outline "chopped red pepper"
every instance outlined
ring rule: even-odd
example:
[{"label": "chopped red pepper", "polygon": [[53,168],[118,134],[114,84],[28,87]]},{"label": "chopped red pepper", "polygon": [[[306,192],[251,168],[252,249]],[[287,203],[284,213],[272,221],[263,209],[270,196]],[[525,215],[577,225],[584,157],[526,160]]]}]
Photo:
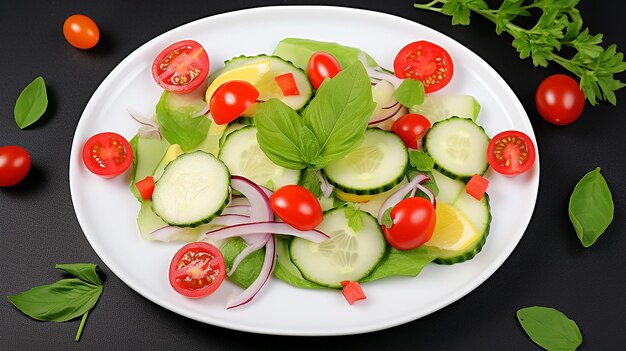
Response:
[{"label": "chopped red pepper", "polygon": [[489,181],[483,177],[477,174],[474,174],[466,186],[466,192],[478,200],[481,200],[485,193],[488,187]]},{"label": "chopped red pepper", "polygon": [[351,281],[342,281],[341,283],[344,287],[342,291],[343,295],[350,305],[359,300],[367,299],[359,283]]},{"label": "chopped red pepper", "polygon": [[152,176],[147,176],[147,177],[140,181],[135,184],[135,185],[141,196],[144,201],[151,199],[153,191],[155,186],[154,179]]},{"label": "chopped red pepper", "polygon": [[293,73],[287,73],[274,77],[281,90],[284,96],[295,96],[300,95]]}]

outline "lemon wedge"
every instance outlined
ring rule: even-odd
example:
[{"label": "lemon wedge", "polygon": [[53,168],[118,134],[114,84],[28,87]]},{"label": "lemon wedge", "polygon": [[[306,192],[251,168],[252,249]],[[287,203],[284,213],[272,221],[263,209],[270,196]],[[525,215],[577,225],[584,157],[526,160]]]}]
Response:
[{"label": "lemon wedge", "polygon": [[245,81],[253,85],[259,82],[270,69],[270,59],[256,60],[252,63],[231,69],[216,77],[206,90],[206,101],[209,102],[215,91],[223,84],[228,81],[237,80]]},{"label": "lemon wedge", "polygon": [[180,146],[179,144],[171,144],[166,151],[165,156],[165,162],[166,166],[168,164],[179,156],[183,154],[184,152]]},{"label": "lemon wedge", "polygon": [[449,205],[439,202],[436,209],[436,225],[431,239],[423,245],[449,251],[461,251],[467,248],[470,244],[474,243],[478,240],[480,235],[469,220],[460,211]]}]

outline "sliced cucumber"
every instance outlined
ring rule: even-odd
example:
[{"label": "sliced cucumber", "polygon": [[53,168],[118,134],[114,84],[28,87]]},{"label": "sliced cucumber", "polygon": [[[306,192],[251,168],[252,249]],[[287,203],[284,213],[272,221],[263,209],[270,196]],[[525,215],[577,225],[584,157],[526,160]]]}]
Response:
[{"label": "sliced cucumber", "polygon": [[438,171],[433,169],[432,173],[439,190],[436,198],[437,202],[441,202],[452,205],[454,202],[465,189],[466,184],[464,182],[454,179],[449,178]]},{"label": "sliced cucumber", "polygon": [[349,226],[345,213],[346,209],[344,207],[334,209],[325,213],[323,222],[316,228],[332,237],[319,244],[313,243],[304,239],[297,238],[293,239],[290,245],[290,252],[292,260],[302,274],[305,279],[324,286],[335,288],[341,288],[341,282],[346,280],[357,281],[369,275],[385,255],[386,245],[383,233],[376,219],[368,213],[360,211],[363,221],[363,226],[360,231],[356,232]]},{"label": "sliced cucumber", "polygon": [[485,132],[484,129],[468,118],[452,117],[433,124],[424,137],[423,142],[423,146],[424,152],[428,153],[433,159],[435,163],[435,168],[443,174],[455,179],[459,179],[464,181],[469,179],[475,174],[483,175],[489,165],[487,159],[487,149],[490,139]]},{"label": "sliced cucumber", "polygon": [[275,190],[287,184],[297,184],[299,180],[301,172],[300,170],[294,170],[282,167],[275,164],[267,157],[261,149],[256,138],[257,128],[254,126],[246,126],[229,134],[226,138],[220,150],[219,157],[227,166],[231,174],[243,176],[260,185],[263,185],[271,190]]},{"label": "sliced cucumber", "polygon": [[410,108],[410,112],[423,115],[429,119],[433,123],[454,116],[470,118],[475,122],[480,110],[480,105],[476,99],[472,96],[468,95],[426,95],[422,104]]},{"label": "sliced cucumber", "polygon": [[[257,56],[239,56],[225,62],[225,66],[210,78],[212,80],[230,70],[261,61],[269,60],[270,68],[263,76],[254,83],[260,94],[258,99],[264,101],[268,100],[272,98],[277,98],[295,110],[298,111],[304,108],[312,98],[313,94],[313,89],[306,73],[301,69],[295,66],[290,62],[276,56],[259,55]],[[275,79],[275,77],[287,73],[292,73],[300,95],[284,96]],[[245,115],[249,116],[253,115],[254,109],[249,109]]]},{"label": "sliced cucumber", "polygon": [[223,145],[227,136],[233,132],[246,126],[246,125],[235,123],[230,123],[226,129],[224,131],[220,138],[219,145],[221,149]]},{"label": "sliced cucumber", "polygon": [[489,199],[486,193],[481,200],[477,200],[463,191],[462,192],[453,204],[453,206],[463,213],[480,235],[464,249],[460,251],[454,251],[442,250],[437,248],[431,247],[433,254],[437,255],[436,263],[449,265],[466,261],[471,259],[477,255],[482,249],[489,233],[491,218]]},{"label": "sliced cucumber", "polygon": [[321,170],[328,181],[338,189],[346,193],[361,195],[372,195],[384,192],[392,188],[403,180],[408,162],[408,155],[407,150],[403,142],[396,134],[376,128],[369,128],[366,132],[363,142],[358,148],[348,154],[342,159],[330,163]]},{"label": "sliced cucumber", "polygon": [[171,225],[186,227],[195,227],[201,224],[206,223],[221,213],[230,200],[230,175],[226,166],[219,160],[210,154],[202,151],[198,151],[191,153],[183,154],[167,165],[161,177],[156,183],[152,198],[152,208],[159,217]]}]

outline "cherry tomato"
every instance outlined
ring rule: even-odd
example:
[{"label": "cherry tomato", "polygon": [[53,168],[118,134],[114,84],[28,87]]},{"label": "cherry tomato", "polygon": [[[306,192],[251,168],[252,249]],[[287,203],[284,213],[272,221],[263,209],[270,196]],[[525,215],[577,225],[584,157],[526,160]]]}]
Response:
[{"label": "cherry tomato", "polygon": [[493,137],[488,145],[487,154],[488,161],[491,167],[497,172],[506,175],[515,175],[527,171],[533,164],[535,160],[535,148],[531,139],[525,134],[519,131],[509,130],[500,133]]},{"label": "cherry tomato", "polygon": [[106,132],[94,135],[88,139],[83,148],[82,156],[84,164],[92,173],[107,178],[111,178],[119,175],[128,169],[132,163],[133,153],[131,146],[125,138],[117,133]]},{"label": "cherry tomato", "polygon": [[420,197],[411,197],[401,201],[393,207],[390,213],[393,224],[391,228],[382,226],[386,239],[394,248],[401,250],[408,250],[416,248],[428,241],[432,236],[436,222],[436,213],[435,208],[430,201]]},{"label": "cherry tomato", "polygon": [[6,187],[15,185],[24,179],[30,170],[31,162],[29,152],[18,146],[4,146],[0,148],[0,187]]},{"label": "cherry tomato", "polygon": [[88,49],[93,47],[98,43],[100,36],[98,25],[90,17],[80,14],[75,14],[66,19],[63,26],[63,33],[66,40],[73,46],[80,49]]},{"label": "cherry tomato", "polygon": [[198,42],[191,40],[184,40],[170,45],[159,54],[154,61],[152,67],[152,75],[156,82],[164,89],[176,93],[184,94],[192,91],[204,82],[208,74],[210,67],[209,59],[206,50]]},{"label": "cherry tomato", "polygon": [[578,82],[569,76],[561,74],[556,74],[548,77],[542,81],[536,92],[535,100],[537,108],[541,116],[547,121],[556,125],[567,125],[572,123],[578,119],[584,109],[585,101],[584,93],[580,89]]},{"label": "cherry tomato", "polygon": [[270,198],[270,205],[275,214],[286,223],[299,230],[310,230],[315,228],[322,222],[323,214],[321,207],[317,198],[307,189],[301,186],[295,185],[286,185],[274,192]]},{"label": "cherry tomato", "polygon": [[407,114],[397,119],[393,124],[390,130],[400,137],[408,148],[417,149],[423,137],[431,126],[430,121],[424,116],[417,114]]},{"label": "cherry tomato", "polygon": [[308,77],[313,87],[317,90],[322,83],[327,78],[332,78],[341,71],[341,67],[338,61],[331,55],[325,52],[315,52],[310,58],[308,62],[307,71]]},{"label": "cherry tomato", "polygon": [[206,242],[193,242],[185,245],[175,254],[170,264],[169,271],[169,281],[174,290],[185,296],[193,298],[199,298],[207,296],[214,292],[222,283],[225,277],[226,268],[224,258],[218,248]]},{"label": "cherry tomato", "polygon": [[419,80],[424,84],[425,92],[430,93],[439,90],[448,84],[452,77],[454,72],[453,62],[446,50],[435,44],[427,41],[422,40],[406,45],[397,55],[394,60],[394,72],[396,76],[403,79],[408,78]]},{"label": "cherry tomato", "polygon": [[237,80],[232,80],[225,83],[218,87],[210,100],[210,112],[215,122],[220,125],[226,124],[237,118],[249,108],[252,104],[256,102],[260,92],[251,84],[245,81]]}]

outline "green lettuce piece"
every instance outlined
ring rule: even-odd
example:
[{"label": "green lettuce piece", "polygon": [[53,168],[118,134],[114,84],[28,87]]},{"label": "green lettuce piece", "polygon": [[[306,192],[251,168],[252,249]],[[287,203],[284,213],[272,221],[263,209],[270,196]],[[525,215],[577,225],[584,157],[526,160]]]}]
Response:
[{"label": "green lettuce piece", "polygon": [[279,42],[273,53],[274,56],[278,56],[286,60],[290,61],[296,66],[306,71],[309,59],[313,53],[320,51],[328,53],[335,57],[342,68],[346,68],[356,61],[361,57],[365,58],[369,66],[378,67],[377,63],[371,56],[357,48],[342,45],[332,42],[327,42],[298,38],[285,38]]}]

